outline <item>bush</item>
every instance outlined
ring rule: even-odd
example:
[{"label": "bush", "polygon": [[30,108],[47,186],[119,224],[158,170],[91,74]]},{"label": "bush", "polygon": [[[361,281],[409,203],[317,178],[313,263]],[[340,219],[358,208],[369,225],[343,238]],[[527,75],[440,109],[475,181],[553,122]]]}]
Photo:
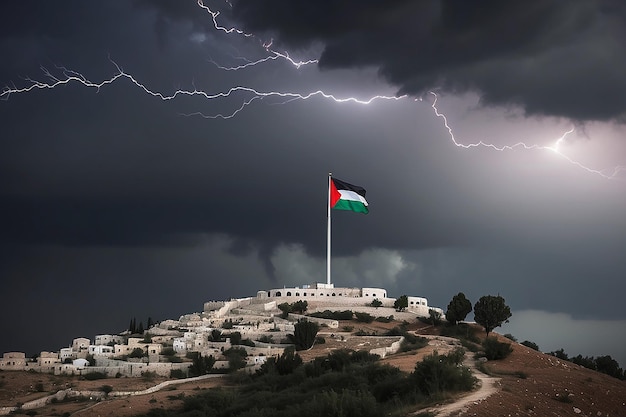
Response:
[{"label": "bush", "polygon": [[440,355],[435,351],[432,355],[426,356],[422,362],[417,363],[414,371],[411,375],[411,379],[420,393],[429,397],[441,394],[445,391],[468,391],[472,389],[475,383],[475,379],[468,368],[459,365],[463,358],[464,353],[462,349],[458,349],[447,355]]},{"label": "bush", "polygon": [[522,342],[521,341],[521,345],[523,345],[537,351],[539,351],[539,347],[537,344],[527,340],[526,340]]},{"label": "bush", "polygon": [[176,353],[172,347],[164,347],[161,351],[161,355],[168,356],[174,356]]},{"label": "bush", "polygon": [[503,359],[509,356],[513,350],[510,343],[499,342],[496,338],[486,338],[483,345],[485,351],[485,355],[488,360],[496,360]]},{"label": "bush", "polygon": [[83,376],[85,380],[93,380],[106,379],[107,377],[108,376],[104,373],[100,372],[89,372],[91,373],[87,373]]},{"label": "bush", "polygon": [[355,312],[354,314],[358,322],[371,323],[374,321],[374,317],[367,313],[361,312]]},{"label": "bush", "polygon": [[322,312],[317,312],[309,314],[309,316],[319,318],[329,319],[336,320],[351,320],[353,316],[353,312],[349,310],[337,311],[326,310]]},{"label": "bush", "polygon": [[128,358],[141,358],[145,356],[146,356],[146,354],[142,348],[134,348],[132,352],[128,355]]},{"label": "bush", "polygon": [[182,369],[172,369],[170,372],[170,378],[181,379],[187,378],[185,373]]}]

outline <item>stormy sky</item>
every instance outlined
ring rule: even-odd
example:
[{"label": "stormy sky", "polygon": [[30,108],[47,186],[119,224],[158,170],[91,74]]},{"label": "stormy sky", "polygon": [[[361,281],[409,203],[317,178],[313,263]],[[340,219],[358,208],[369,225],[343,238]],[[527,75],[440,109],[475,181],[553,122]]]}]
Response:
[{"label": "stormy sky", "polygon": [[258,289],[325,282],[327,172],[367,189],[369,215],[333,212],[333,282],[338,286],[379,286],[395,297],[404,294],[428,297],[429,304],[445,308],[453,295],[462,290],[473,303],[482,295],[502,295],[513,310],[512,322],[498,331],[536,342],[544,352],[563,348],[572,355],[612,355],[624,367],[626,246],[626,93],[626,5],[612,0],[454,1],[292,0],[186,1],[148,0],[95,2],[10,0],[0,3],[0,85],[0,206],[0,265],[3,331],[0,352],[58,350],[75,337],[124,331],[131,318],[161,320],[200,310],[204,301],[254,295]]}]

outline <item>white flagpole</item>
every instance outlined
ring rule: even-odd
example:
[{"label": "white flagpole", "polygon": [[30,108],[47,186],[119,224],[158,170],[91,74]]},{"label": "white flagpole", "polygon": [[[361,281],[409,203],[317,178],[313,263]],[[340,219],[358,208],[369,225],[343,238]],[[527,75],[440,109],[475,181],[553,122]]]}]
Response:
[{"label": "white flagpole", "polygon": [[330,287],[331,281],[331,181],[332,173],[328,173],[328,194],[327,217],[327,283]]}]

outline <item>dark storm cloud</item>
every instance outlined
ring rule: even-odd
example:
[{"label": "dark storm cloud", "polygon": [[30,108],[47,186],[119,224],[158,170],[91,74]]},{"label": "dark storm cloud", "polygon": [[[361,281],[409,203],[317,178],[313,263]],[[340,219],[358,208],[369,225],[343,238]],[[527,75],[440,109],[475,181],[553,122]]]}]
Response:
[{"label": "dark storm cloud", "polygon": [[[386,285],[393,297],[404,293],[427,296],[435,306],[444,306],[459,289],[474,297],[500,291],[515,309],[557,310],[592,317],[624,317],[619,301],[625,267],[621,250],[626,246],[625,193],[621,181],[610,181],[577,167],[553,152],[535,151],[496,152],[492,149],[455,147],[441,119],[434,116],[428,100],[377,101],[365,107],[316,97],[305,101],[256,100],[232,119],[206,119],[182,114],[229,114],[241,106],[244,94],[218,101],[186,96],[164,101],[147,93],[124,78],[96,90],[75,83],[11,96],[0,102],[2,133],[0,141],[0,270],[5,298],[1,304],[0,316],[13,318],[3,349],[21,350],[20,340],[41,344],[54,333],[64,338],[47,349],[56,349],[73,337],[123,329],[132,315],[169,318],[201,308],[203,300],[253,295],[266,287],[325,281],[327,172],[368,189],[369,215],[333,211],[333,253],[337,285]],[[518,103],[532,114],[562,114],[581,119],[619,117],[623,69],[621,3],[595,2],[428,2],[412,1],[270,2],[262,0],[236,3],[232,11],[224,1],[218,23],[232,28],[238,19],[266,40],[274,33],[288,52],[315,59],[310,53],[322,44],[322,69],[372,67],[365,71],[319,71],[314,65],[297,69],[282,59],[237,71],[223,71],[214,64],[235,65],[268,56],[258,39],[214,30],[210,15],[193,1],[44,2],[29,11],[21,0],[0,2],[0,16],[11,16],[0,29],[0,82],[4,85],[29,86],[28,78],[49,81],[38,69],[41,64],[63,78],[56,62],[99,82],[117,74],[109,56],[148,88],[167,95],[179,88],[217,93],[239,84],[263,91],[311,92],[320,89],[345,97],[404,91],[418,95],[431,86],[453,92],[480,91],[483,104]],[[502,113],[493,116],[462,96],[449,119],[462,141],[498,135],[507,141],[527,140],[548,143],[570,127],[558,121],[547,134],[541,126],[515,125],[514,139]],[[26,334],[35,314],[33,306],[42,306],[51,323],[46,335]],[[594,298],[588,311],[582,313],[579,301],[587,295]],[[577,140],[563,142],[563,153],[576,150]],[[476,128],[468,139],[461,122]],[[457,97],[447,95],[438,103],[444,107]],[[621,158],[619,150],[608,147],[605,151]],[[396,86],[390,87],[373,68]],[[81,316],[68,323],[67,315]]]},{"label": "dark storm cloud", "polygon": [[399,94],[421,95],[433,88],[453,93],[473,91],[480,93],[484,105],[520,105],[528,115],[561,116],[583,121],[592,120],[622,119],[626,109],[626,82],[622,76],[626,69],[625,27],[626,7],[621,1],[584,1],[537,0],[522,2],[505,2],[496,0],[423,2],[404,0],[390,2],[337,0],[321,3],[314,1],[237,0],[231,14],[248,29],[256,33],[266,31],[287,46],[303,46],[320,41],[324,46],[319,65],[323,68],[354,68],[368,66],[376,67],[387,80],[399,87]]}]

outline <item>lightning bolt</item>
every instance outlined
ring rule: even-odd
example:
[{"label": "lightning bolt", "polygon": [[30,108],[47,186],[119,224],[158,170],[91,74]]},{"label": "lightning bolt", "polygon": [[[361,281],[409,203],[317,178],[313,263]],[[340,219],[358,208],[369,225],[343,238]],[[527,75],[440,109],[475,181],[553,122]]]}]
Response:
[{"label": "lightning bolt", "polygon": [[[592,174],[598,175],[607,179],[617,179],[621,172],[626,172],[626,166],[618,166],[611,168],[609,173],[606,173],[607,170],[598,170],[587,166],[573,159],[559,150],[560,146],[566,139],[566,137],[574,132],[575,128],[573,127],[563,133],[552,145],[548,146],[533,144],[530,145],[523,142],[518,142],[512,145],[508,145],[498,146],[492,143],[488,143],[481,140],[477,142],[466,144],[462,143],[457,140],[445,114],[440,111],[437,106],[438,97],[436,93],[432,91],[428,93],[434,98],[430,106],[435,115],[443,120],[443,124],[448,133],[453,144],[459,148],[468,149],[480,147],[488,148],[498,152],[507,151],[513,151],[519,148],[526,150],[537,150],[550,151],[556,153],[557,155],[571,164]],[[424,101],[421,97],[418,101]]]},{"label": "lightning bolt", "polygon": [[[273,41],[271,40],[267,42],[260,41],[262,46],[270,55],[254,61],[250,61],[242,65],[230,67],[221,66],[216,62],[212,60],[208,61],[223,70],[235,71],[258,65],[273,60],[284,59],[298,69],[304,65],[315,64],[319,62],[317,59],[312,59],[301,61],[297,61],[291,58],[288,52],[280,52],[272,49]],[[253,34],[244,32],[244,31],[234,27],[227,28],[219,24],[217,19],[220,14],[220,11],[214,11],[204,4],[203,0],[197,0],[198,6],[206,11],[211,17],[214,28],[227,34],[236,34],[251,38],[258,38]]]},{"label": "lightning bolt", "polygon": [[[210,100],[226,99],[242,93],[245,97],[237,108],[227,113],[207,114],[197,112],[182,114],[184,116],[197,116],[209,119],[231,119],[255,102],[261,100],[274,99],[276,104],[285,104],[297,100],[307,100],[315,97],[319,97],[338,103],[349,103],[366,105],[378,100],[400,100],[407,99],[407,95],[397,96],[375,95],[365,99],[359,99],[355,97],[341,97],[319,90],[311,91],[306,93],[275,91],[264,91],[245,86],[233,86],[226,90],[211,93],[195,88],[190,90],[180,89],[168,94],[149,88],[132,75],[124,71],[122,67],[109,58],[117,72],[111,77],[99,82],[91,81],[79,72],[60,66],[56,66],[57,71],[56,75],[44,67],[40,67],[47,81],[41,81],[30,78],[24,78],[28,85],[23,87],[5,86],[0,93],[0,100],[8,100],[11,95],[27,93],[35,90],[53,89],[63,85],[76,83],[97,91],[124,78],[144,93],[167,102],[178,98],[195,96]],[[563,153],[559,147],[566,139],[574,131],[573,127],[568,130],[551,145],[547,146],[520,142],[510,145],[499,146],[483,141],[466,144],[457,140],[445,114],[440,111],[437,105],[438,97],[436,93],[430,92],[432,99],[430,106],[436,117],[441,118],[452,142],[457,148],[468,149],[482,147],[497,151],[534,150],[549,151],[554,153],[571,164],[590,173],[609,179],[618,178],[622,172],[626,172],[626,166],[617,166],[609,170],[600,170],[589,167]],[[299,61],[292,59],[288,53],[272,49],[273,42],[260,42],[261,46],[269,55],[256,60],[249,60],[244,64],[230,67],[221,65],[212,59],[208,61],[223,71],[237,71],[256,66],[272,61],[282,59],[297,69],[305,65],[315,64],[319,61],[314,59]],[[197,4],[210,15],[215,30],[258,40],[256,36],[234,27],[227,28],[218,23],[219,11],[214,11],[204,4],[202,0],[197,0]],[[424,101],[421,97],[415,101]]]},{"label": "lightning bolt", "polygon": [[355,97],[341,97],[318,90],[305,93],[273,91],[262,91],[254,88],[243,86],[235,86],[223,91],[211,93],[195,88],[191,90],[179,89],[170,94],[166,94],[149,88],[132,75],[124,71],[120,65],[110,59],[111,63],[116,67],[117,73],[110,78],[99,82],[95,82],[88,79],[83,75],[73,70],[60,66],[56,67],[60,74],[55,75],[44,67],[40,68],[49,81],[41,81],[30,78],[25,78],[30,84],[24,87],[5,87],[0,94],[0,100],[8,100],[11,95],[31,92],[38,89],[51,89],[72,83],[77,83],[97,91],[121,79],[126,79],[142,91],[147,94],[165,101],[169,101],[184,96],[198,96],[210,100],[224,99],[239,93],[246,94],[249,98],[243,101],[240,107],[228,114],[205,115],[199,112],[193,113],[187,115],[200,115],[206,118],[214,118],[229,119],[235,116],[254,101],[260,99],[274,98],[278,99],[280,104],[285,104],[295,100],[307,100],[317,96],[339,103],[352,103],[366,105],[378,100],[402,100],[408,96],[397,96],[375,95],[363,100]]}]

